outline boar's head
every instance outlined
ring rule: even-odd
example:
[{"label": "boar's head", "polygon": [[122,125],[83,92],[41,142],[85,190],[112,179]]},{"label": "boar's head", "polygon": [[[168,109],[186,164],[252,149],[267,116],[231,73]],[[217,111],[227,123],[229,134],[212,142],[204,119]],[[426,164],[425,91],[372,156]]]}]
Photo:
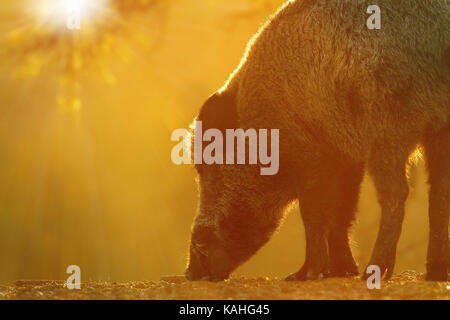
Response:
[{"label": "boar's head", "polygon": [[[200,198],[197,215],[192,226],[188,265],[185,271],[186,278],[190,280],[205,280],[216,281],[226,279],[240,265],[252,256],[261,246],[267,242],[278,226],[283,215],[284,208],[291,199],[281,172],[277,175],[271,176],[261,176],[258,165],[245,165],[197,164]],[[236,128],[236,109],[233,95],[221,94],[213,95],[203,106],[197,120],[202,121],[203,131],[213,127],[222,130]]]},{"label": "boar's head", "polygon": [[194,221],[191,234],[188,267],[184,273],[189,280],[207,280],[216,281],[226,279],[237,267],[248,259],[264,244],[268,241],[278,226],[282,216],[282,199],[287,198],[271,188],[273,193],[269,192],[269,178],[259,176],[258,171],[244,166],[225,166],[214,165],[202,167],[199,171],[200,202],[197,215]]}]

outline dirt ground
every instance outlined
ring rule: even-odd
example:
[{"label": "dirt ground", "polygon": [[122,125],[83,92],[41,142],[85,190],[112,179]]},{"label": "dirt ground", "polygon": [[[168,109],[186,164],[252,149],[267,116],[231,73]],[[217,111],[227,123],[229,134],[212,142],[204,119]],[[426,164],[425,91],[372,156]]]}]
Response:
[{"label": "dirt ground", "polygon": [[255,279],[243,278],[235,278],[219,283],[197,282],[189,282],[180,276],[172,276],[164,277],[159,281],[136,281],[123,283],[111,282],[92,282],[82,283],[81,290],[67,290],[64,281],[21,280],[14,283],[0,286],[0,299],[101,299],[198,299],[202,300],[213,299],[225,300],[250,299],[345,299],[428,299],[450,300],[450,282],[424,282],[424,274],[408,271],[393,277],[390,281],[383,281],[381,290],[368,290],[364,282],[356,278],[342,279],[332,278],[319,281],[295,282],[286,282],[280,279],[259,278]]}]

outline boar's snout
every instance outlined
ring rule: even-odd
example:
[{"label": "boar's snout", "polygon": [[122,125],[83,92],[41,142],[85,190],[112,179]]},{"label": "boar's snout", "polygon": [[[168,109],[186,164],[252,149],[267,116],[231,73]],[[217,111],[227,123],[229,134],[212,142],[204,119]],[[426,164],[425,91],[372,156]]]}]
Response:
[{"label": "boar's snout", "polygon": [[214,231],[208,228],[204,228],[198,225],[194,229],[190,245],[188,266],[185,271],[186,278],[191,281],[221,281],[227,279],[235,267],[235,265],[231,256],[224,245],[219,243],[220,242],[214,234]]},{"label": "boar's snout", "polygon": [[231,271],[231,267],[228,272],[224,267],[228,264],[222,259],[223,264],[219,264],[221,263],[215,259],[214,254],[210,255],[205,255],[195,250],[195,246],[191,245],[189,264],[184,273],[187,280],[192,281],[220,281],[224,280],[228,278]]},{"label": "boar's snout", "polygon": [[212,281],[211,277],[207,263],[207,256],[197,251],[194,244],[191,244],[190,257],[189,264],[184,273],[186,278],[190,281]]}]

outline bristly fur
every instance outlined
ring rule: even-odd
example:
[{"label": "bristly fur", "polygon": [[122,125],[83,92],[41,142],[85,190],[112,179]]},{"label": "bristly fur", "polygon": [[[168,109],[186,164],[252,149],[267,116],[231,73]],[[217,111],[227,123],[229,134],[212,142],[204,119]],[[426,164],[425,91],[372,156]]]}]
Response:
[{"label": "bristly fur", "polygon": [[[205,103],[197,117],[207,126],[222,129],[227,127],[280,129],[280,171],[276,177],[261,177],[253,166],[213,166],[200,172],[200,203],[199,214],[194,225],[200,231],[205,224],[214,234],[210,247],[217,255],[208,257],[208,272],[216,277],[225,277],[266,242],[277,227],[289,202],[299,200],[306,232],[307,250],[305,266],[289,278],[294,280],[315,279],[327,274],[342,275],[354,274],[357,270],[348,243],[348,230],[354,217],[361,181],[366,168],[374,181],[382,211],[379,234],[370,263],[377,265],[390,277],[394,267],[397,242],[400,234],[408,190],[406,171],[408,159],[420,144],[423,148],[430,176],[430,241],[428,255],[428,280],[446,280],[450,262],[448,231],[450,204],[450,134],[449,129],[450,101],[450,2],[446,0],[378,0],[376,4],[381,8],[382,27],[379,31],[366,28],[367,8],[374,1],[362,0],[300,0],[287,2],[261,29],[251,41],[241,63],[223,87]],[[202,272],[191,258],[190,275]]]}]

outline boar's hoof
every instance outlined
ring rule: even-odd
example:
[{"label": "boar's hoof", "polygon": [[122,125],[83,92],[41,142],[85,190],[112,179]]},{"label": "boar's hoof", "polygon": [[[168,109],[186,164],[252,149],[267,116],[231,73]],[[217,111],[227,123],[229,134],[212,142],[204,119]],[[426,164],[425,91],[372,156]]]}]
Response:
[{"label": "boar's hoof", "polygon": [[326,277],[325,276],[324,273],[318,273],[318,274],[310,272],[306,273],[302,273],[298,272],[290,275],[284,280],[289,281],[298,281],[317,280],[321,280]]},{"label": "boar's hoof", "polygon": [[329,273],[327,269],[323,270],[317,269],[318,270],[311,269],[313,268],[302,267],[301,270],[288,276],[285,280],[288,281],[298,281],[317,280],[321,280],[327,277],[329,277]]},{"label": "boar's hoof", "polygon": [[217,282],[225,280],[225,278],[223,277],[214,277],[207,275],[195,275],[190,269],[186,269],[184,272],[186,279],[190,281],[204,281]]},{"label": "boar's hoof", "polygon": [[330,272],[329,277],[344,278],[348,278],[356,276],[360,275],[358,274],[360,273],[356,270],[334,270]]},{"label": "boar's hoof", "polygon": [[329,277],[353,277],[359,275],[358,269],[357,265],[353,262],[351,263],[335,266],[330,267],[330,272]]},{"label": "boar's hoof", "polygon": [[381,272],[380,276],[387,280],[391,278],[393,274],[395,263],[395,250],[384,249],[384,251],[375,249],[376,251],[372,257],[367,267],[363,272],[361,279],[365,281],[373,274],[365,272],[369,269],[369,266],[378,266]]},{"label": "boar's hoof", "polygon": [[427,264],[427,269],[426,280],[429,281],[446,281],[449,279],[448,268],[446,264],[444,263],[437,263],[433,264]]}]

